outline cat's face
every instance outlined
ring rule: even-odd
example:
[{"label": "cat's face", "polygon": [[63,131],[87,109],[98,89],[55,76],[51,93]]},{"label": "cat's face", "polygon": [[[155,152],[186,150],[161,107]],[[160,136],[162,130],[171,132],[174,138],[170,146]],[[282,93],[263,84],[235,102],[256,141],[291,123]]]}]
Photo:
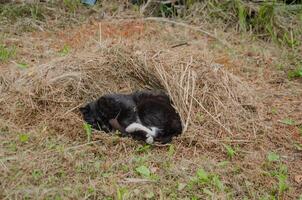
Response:
[{"label": "cat's face", "polygon": [[91,102],[85,106],[80,108],[80,112],[82,113],[83,117],[83,119],[95,129],[98,130],[102,130],[106,132],[110,132],[110,128],[106,119],[102,114],[103,113],[98,113],[96,109],[96,102]]}]

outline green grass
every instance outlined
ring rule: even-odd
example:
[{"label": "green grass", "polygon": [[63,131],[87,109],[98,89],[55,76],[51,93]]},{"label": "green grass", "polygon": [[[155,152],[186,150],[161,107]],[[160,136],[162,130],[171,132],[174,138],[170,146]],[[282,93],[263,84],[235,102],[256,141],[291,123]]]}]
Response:
[{"label": "green grass", "polygon": [[80,6],[82,5],[80,1],[81,0],[63,0],[64,7],[65,6],[68,10],[70,12],[75,13]]},{"label": "green grass", "polygon": [[9,60],[10,59],[15,56],[16,52],[16,48],[14,46],[10,47],[7,47],[1,44],[0,45],[0,62],[5,62]]},{"label": "green grass", "polygon": [[290,79],[301,78],[302,76],[302,68],[297,68],[297,69],[289,71],[288,74],[288,78]]},{"label": "green grass", "polygon": [[2,6],[0,6],[0,17],[5,18],[11,20],[16,20],[20,18],[31,18],[37,20],[43,21],[45,18],[45,17],[43,13],[44,12],[43,7],[42,7],[38,4],[32,4],[26,3],[28,4],[5,4]]}]

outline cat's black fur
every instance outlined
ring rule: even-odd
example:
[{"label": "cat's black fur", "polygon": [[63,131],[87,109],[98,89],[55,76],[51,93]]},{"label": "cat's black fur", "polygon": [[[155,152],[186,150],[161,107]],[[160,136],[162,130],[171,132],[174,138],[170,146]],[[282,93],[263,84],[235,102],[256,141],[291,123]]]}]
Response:
[{"label": "cat's black fur", "polygon": [[146,140],[146,133],[143,131],[139,131],[128,133],[125,131],[126,127],[135,122],[138,122],[148,128],[155,127],[159,129],[158,133],[154,140],[163,143],[171,142],[173,137],[182,133],[182,127],[180,117],[171,104],[170,98],[164,93],[144,91],[138,91],[131,94],[123,95],[125,94],[111,94],[103,96],[97,100],[90,103],[80,109],[81,112],[85,121],[95,129],[107,132],[113,131],[114,127],[110,124],[109,120],[116,118],[122,129],[121,131],[123,135],[128,135],[138,140]]}]

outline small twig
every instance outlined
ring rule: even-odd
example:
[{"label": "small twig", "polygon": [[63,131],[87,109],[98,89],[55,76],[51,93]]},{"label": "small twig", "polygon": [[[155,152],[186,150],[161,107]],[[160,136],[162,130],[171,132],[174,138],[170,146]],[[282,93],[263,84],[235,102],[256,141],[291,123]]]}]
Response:
[{"label": "small twig", "polygon": [[171,48],[174,48],[186,45],[189,45],[188,42],[185,42],[171,46]]}]

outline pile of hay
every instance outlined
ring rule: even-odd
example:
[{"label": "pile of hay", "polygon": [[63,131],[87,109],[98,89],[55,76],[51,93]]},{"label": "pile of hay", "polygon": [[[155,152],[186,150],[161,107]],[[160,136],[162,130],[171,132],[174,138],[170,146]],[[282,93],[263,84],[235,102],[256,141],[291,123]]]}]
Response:
[{"label": "pile of hay", "polygon": [[77,109],[89,101],[109,92],[119,92],[126,93],[138,89],[163,89],[170,95],[181,116],[186,132],[182,137],[193,137],[200,135],[200,140],[215,139],[227,137],[248,139],[257,133],[259,118],[257,111],[256,95],[243,83],[238,78],[227,72],[219,65],[206,61],[200,56],[196,56],[189,51],[168,50],[163,52],[141,51],[135,51],[125,46],[115,45],[111,47],[102,48],[98,46],[89,54],[80,53],[73,56],[62,57],[42,65],[25,70],[20,73],[15,70],[2,72],[0,76],[0,90],[1,94],[0,103],[0,123],[4,124],[17,131],[39,130],[46,127],[49,132],[74,136],[84,135],[82,118]]}]

